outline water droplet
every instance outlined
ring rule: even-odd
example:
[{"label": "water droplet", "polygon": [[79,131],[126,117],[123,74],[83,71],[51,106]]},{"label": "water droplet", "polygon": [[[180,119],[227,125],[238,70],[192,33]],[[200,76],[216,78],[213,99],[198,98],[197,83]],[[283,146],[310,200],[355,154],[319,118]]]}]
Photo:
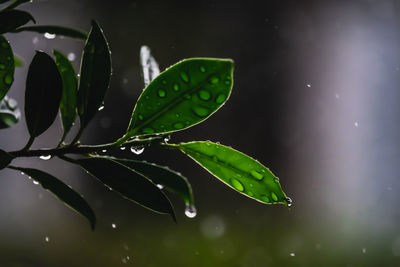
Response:
[{"label": "water droplet", "polygon": [[271,192],[271,197],[273,200],[274,201],[278,201],[278,199],[277,195],[273,192]]},{"label": "water droplet", "polygon": [[279,184],[279,178],[278,177],[274,177],[273,180],[276,184]]},{"label": "water droplet", "polygon": [[54,39],[56,36],[56,34],[53,34],[46,32],[44,35],[45,38],[50,39]]},{"label": "water droplet", "polygon": [[76,57],[75,53],[71,52],[70,52],[67,57],[68,57],[68,60],[73,61],[77,58]]},{"label": "water droplet", "polygon": [[33,180],[33,184],[35,185],[39,185],[39,182],[35,180]]},{"label": "water droplet", "polygon": [[180,122],[175,123],[173,126],[175,129],[180,129],[184,127],[184,124]]},{"label": "water droplet", "polygon": [[192,110],[197,116],[204,117],[208,115],[209,114],[209,110],[205,108],[197,106],[196,106],[192,108]]},{"label": "water droplet", "polygon": [[214,75],[209,78],[209,82],[212,84],[216,84],[220,81],[219,80],[218,76]]},{"label": "water droplet", "polygon": [[179,91],[179,89],[180,89],[178,84],[175,83],[173,86],[173,90],[175,91]]},{"label": "water droplet", "polygon": [[362,253],[364,254],[368,253],[367,252],[366,248],[362,248]]},{"label": "water droplet", "polygon": [[98,111],[100,111],[104,109],[104,105],[101,105],[98,109]]},{"label": "water droplet", "polygon": [[250,173],[254,178],[258,180],[262,180],[264,176],[262,176],[264,175],[254,170],[253,169]]},{"label": "water droplet", "polygon": [[163,189],[164,187],[164,186],[160,184],[156,184],[156,185],[159,189]]},{"label": "water droplet", "polygon": [[205,101],[209,100],[211,97],[211,95],[209,91],[204,90],[200,90],[198,93],[200,99],[204,100]]},{"label": "water droplet", "polygon": [[142,154],[145,148],[143,147],[145,146],[132,146],[130,149],[132,153],[133,153],[137,155],[138,155]]},{"label": "water droplet", "polygon": [[204,73],[205,71],[206,73],[206,71],[205,67],[201,66],[200,69],[200,71]]},{"label": "water droplet", "polygon": [[226,95],[224,94],[219,94],[216,98],[215,102],[218,104],[219,104],[223,103],[226,99]]},{"label": "water droplet", "polygon": [[46,243],[47,242],[51,241],[50,240],[50,239],[47,235],[45,238]]},{"label": "water droplet", "polygon": [[5,65],[4,64],[0,64],[0,70],[4,70],[5,69]]},{"label": "water droplet", "polygon": [[144,128],[143,131],[143,133],[147,134],[151,134],[154,133],[154,129],[150,128]]},{"label": "water droplet", "polygon": [[105,149],[102,150],[103,154],[104,153],[108,151]]},{"label": "water droplet", "polygon": [[295,253],[293,252],[289,254],[291,255],[289,256],[294,257],[295,255]]},{"label": "water droplet", "polygon": [[309,88],[311,88],[311,84],[309,84],[305,85]]},{"label": "water droplet", "polygon": [[111,224],[111,225],[114,230],[116,228],[116,224],[114,223]]},{"label": "water droplet", "polygon": [[266,195],[261,195],[260,197],[262,201],[267,202],[265,203],[270,203],[270,198]]},{"label": "water droplet", "polygon": [[288,207],[291,207],[292,205],[292,199],[288,197],[287,196],[285,200]]},{"label": "water droplet", "polygon": [[4,82],[8,85],[10,85],[13,81],[13,77],[10,75],[6,75],[4,78]]},{"label": "water droplet", "polygon": [[231,185],[237,190],[241,192],[245,191],[244,190],[244,187],[241,182],[236,179],[232,178],[231,181]]},{"label": "water droplet", "polygon": [[196,217],[197,213],[196,207],[193,205],[186,205],[185,211],[185,215],[189,218],[193,218]]},{"label": "water droplet", "polygon": [[43,155],[39,157],[40,159],[45,160],[49,160],[53,157],[50,155]]},{"label": "water droplet", "polygon": [[123,146],[119,148],[121,149],[119,150],[125,150],[127,148]]},{"label": "water droplet", "polygon": [[174,115],[178,118],[181,116],[179,115],[181,114],[177,113]]},{"label": "water droplet", "polygon": [[187,82],[185,83],[189,82],[189,76],[186,74],[188,73],[182,72],[180,74],[181,79],[185,82]]},{"label": "water droplet", "polygon": [[166,97],[166,91],[162,89],[159,89],[158,92],[158,96],[162,98]]}]

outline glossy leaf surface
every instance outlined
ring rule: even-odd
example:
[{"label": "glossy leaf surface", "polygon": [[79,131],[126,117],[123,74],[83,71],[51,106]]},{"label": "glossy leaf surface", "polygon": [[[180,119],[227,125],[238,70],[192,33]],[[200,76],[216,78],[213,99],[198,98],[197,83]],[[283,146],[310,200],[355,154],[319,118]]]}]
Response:
[{"label": "glossy leaf surface", "polygon": [[56,64],[50,56],[43,52],[37,51],[29,67],[26,84],[25,99],[25,116],[29,132],[32,137],[35,137],[41,134],[50,127],[57,115],[62,93],[62,80]]},{"label": "glossy leaf surface", "polygon": [[102,105],[107,90],[109,85],[111,73],[111,54],[106,40],[101,29],[95,21],[92,22],[92,28],[85,46],[82,58],[78,97],[78,111],[81,123],[81,128],[85,128],[88,123],[94,116]]},{"label": "glossy leaf surface", "polygon": [[94,229],[96,222],[95,214],[83,197],[75,191],[69,186],[64,183],[55,177],[45,172],[36,169],[26,168],[12,167],[12,169],[18,170],[22,172],[34,180],[41,184],[43,188],[48,190],[52,193],[64,203],[75,211],[82,215],[88,220],[90,224],[92,229]]},{"label": "glossy leaf surface", "polygon": [[77,112],[77,85],[78,83],[76,74],[71,63],[65,55],[58,51],[53,51],[56,58],[56,62],[57,66],[62,78],[63,89],[62,90],[62,95],[60,105],[60,110],[62,122],[64,130],[64,135],[69,131],[73,124],[76,118]]},{"label": "glossy leaf surface", "polygon": [[68,37],[79,39],[86,40],[87,36],[87,34],[79,30],[71,28],[61,26],[49,25],[40,25],[36,26],[27,26],[21,27],[15,30],[14,32],[18,32],[27,31],[40,33],[44,34],[46,33],[58,35]]},{"label": "glossy leaf surface", "polygon": [[5,151],[0,149],[0,170],[3,169],[9,165],[13,159],[13,156],[8,153]]},{"label": "glossy leaf surface", "polygon": [[8,10],[4,11],[0,11],[0,34],[13,31],[19,27],[24,25],[31,21],[35,22],[34,18],[27,12],[19,10]]},{"label": "glossy leaf surface", "polygon": [[0,37],[0,100],[4,98],[11,86],[13,82],[14,78],[14,71],[15,67],[14,62],[14,57],[13,52],[9,43],[1,34]]},{"label": "glossy leaf surface", "polygon": [[163,133],[168,133],[188,128],[203,121],[210,116],[223,105],[230,95],[232,87],[233,75],[233,64],[232,60],[227,59],[193,58],[184,60],[174,65],[163,72],[152,81],[143,92],[139,98],[134,110],[125,138],[126,139],[132,136],[139,135]]},{"label": "glossy leaf surface", "polygon": [[291,206],[291,201],[282,190],[279,180],[269,169],[254,159],[238,151],[226,146],[206,141],[196,141],[194,142],[185,143],[174,145],[170,145],[178,148],[187,155],[193,159],[217,178],[237,191],[260,202],[269,204],[280,203]]},{"label": "glossy leaf surface", "polygon": [[187,179],[183,176],[167,167],[158,165],[144,161],[133,160],[129,159],[114,159],[118,162],[132,169],[150,179],[153,183],[161,185],[169,191],[174,193],[180,196],[184,201],[188,205],[193,205],[194,203],[193,195],[191,186]]},{"label": "glossy leaf surface", "polygon": [[17,106],[17,102],[13,99],[6,96],[0,102],[0,129],[8,128],[16,124],[19,120],[21,116],[21,112]]},{"label": "glossy leaf surface", "polygon": [[105,185],[129,200],[133,201],[147,208],[160,213],[169,214],[175,219],[175,216],[170,202],[163,192],[152,182],[144,176],[117,162],[107,158],[94,157],[92,158],[82,159],[76,160],[76,163],[80,164],[83,168]]}]

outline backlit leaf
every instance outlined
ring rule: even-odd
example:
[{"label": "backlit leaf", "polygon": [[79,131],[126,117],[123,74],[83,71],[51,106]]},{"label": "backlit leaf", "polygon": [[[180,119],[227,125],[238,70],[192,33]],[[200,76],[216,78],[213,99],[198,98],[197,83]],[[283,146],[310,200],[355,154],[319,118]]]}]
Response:
[{"label": "backlit leaf", "polygon": [[0,170],[6,167],[10,164],[13,159],[13,156],[8,153],[5,151],[0,149]]},{"label": "backlit leaf", "polygon": [[19,10],[15,10],[11,10],[1,11],[0,14],[0,34],[11,32],[18,28],[19,27],[24,25],[31,21],[35,22],[34,17],[33,19],[32,15],[27,12]]},{"label": "backlit leaf", "polygon": [[14,71],[15,67],[14,62],[14,57],[13,52],[9,43],[4,37],[5,36],[0,35],[0,100],[4,98],[11,86],[13,82],[14,78]]}]

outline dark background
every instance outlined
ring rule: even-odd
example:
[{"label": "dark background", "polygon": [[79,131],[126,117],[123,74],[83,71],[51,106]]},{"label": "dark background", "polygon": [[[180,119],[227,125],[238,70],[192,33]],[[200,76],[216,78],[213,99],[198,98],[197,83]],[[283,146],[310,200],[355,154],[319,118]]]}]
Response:
[{"label": "dark background", "polygon": [[[139,59],[140,45],[149,45],[162,70],[181,59],[191,57],[216,57],[231,58],[235,61],[234,88],[228,103],[204,123],[172,136],[171,142],[198,140],[220,141],[250,155],[266,165],[279,177],[284,190],[293,200],[292,208],[262,205],[231,190],[178,152],[149,148],[139,157],[169,166],[183,173],[192,182],[199,215],[193,219],[185,218],[183,202],[171,195],[179,219],[176,225],[169,217],[153,213],[121,198],[101,185],[78,168],[58,160],[18,159],[15,165],[41,168],[55,175],[83,193],[97,214],[98,225],[93,233],[83,218],[67,208],[49,193],[15,171],[3,170],[0,174],[0,266],[241,266],[400,266],[399,162],[400,62],[400,2],[394,0],[304,1],[188,1],[181,3],[166,1],[121,1],[37,0],[20,8],[31,12],[39,24],[51,24],[75,27],[89,32],[91,18],[99,21],[110,44],[113,60],[113,77],[103,110],[96,116],[82,138],[82,143],[93,144],[111,142],[123,135],[135,102],[143,88]],[[6,34],[14,50],[26,63],[25,67],[17,70],[14,84],[10,92],[22,108],[27,67],[37,48],[52,54],[53,49],[75,54],[74,64],[77,71],[84,42],[60,37],[50,40],[33,33]],[[24,119],[17,126],[0,132],[0,148],[8,150],[20,149],[28,138]],[[59,119],[50,130],[38,138],[33,148],[56,146],[62,133]]]}]

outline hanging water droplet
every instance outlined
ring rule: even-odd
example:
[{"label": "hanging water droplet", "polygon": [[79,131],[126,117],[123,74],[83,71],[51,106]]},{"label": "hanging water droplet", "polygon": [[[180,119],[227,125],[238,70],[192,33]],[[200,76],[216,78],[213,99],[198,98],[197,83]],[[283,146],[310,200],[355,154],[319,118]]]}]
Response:
[{"label": "hanging water droplet", "polygon": [[76,57],[75,53],[71,52],[70,52],[67,57],[69,59],[67,60],[73,61],[77,58]]},{"label": "hanging water droplet", "polygon": [[40,159],[45,160],[49,160],[53,157],[50,155],[43,155],[39,157]]},{"label": "hanging water droplet", "polygon": [[291,207],[292,205],[292,199],[288,197],[287,196],[285,200],[288,207]]},{"label": "hanging water droplet", "polygon": [[56,34],[52,34],[47,32],[45,34],[44,32],[44,37],[48,39],[54,39],[56,36]]},{"label": "hanging water droplet", "polygon": [[208,115],[209,114],[209,110],[205,108],[197,106],[196,106],[192,108],[192,110],[196,115],[200,117],[204,117]]},{"label": "hanging water droplet", "polygon": [[262,180],[264,176],[262,176],[264,175],[254,170],[253,169],[250,173],[252,176],[253,177],[258,180]]},{"label": "hanging water droplet", "polygon": [[215,101],[217,104],[221,104],[222,103],[226,100],[226,95],[224,94],[220,94],[216,97]]},{"label": "hanging water droplet", "polygon": [[173,86],[173,90],[175,91],[179,91],[179,89],[180,89],[178,84],[175,83]]},{"label": "hanging water droplet", "polygon": [[180,74],[181,79],[185,82],[187,82],[185,83],[189,82],[189,76],[186,74],[188,73],[182,72]]},{"label": "hanging water droplet", "polygon": [[47,235],[45,238],[46,243],[47,242],[51,241],[50,240],[50,239]]},{"label": "hanging water droplet", "polygon": [[156,184],[156,185],[159,189],[163,189],[164,187],[164,186],[160,184]]},{"label": "hanging water droplet", "polygon": [[271,192],[271,197],[274,201],[278,201],[278,199],[277,195],[273,192]]},{"label": "hanging water droplet", "polygon": [[114,230],[116,228],[116,224],[114,223],[111,224],[111,225]]},{"label": "hanging water droplet", "polygon": [[270,198],[266,195],[261,195],[260,197],[262,201],[267,202],[265,203],[270,203]]},{"label": "hanging water droplet", "polygon": [[244,190],[244,187],[242,183],[236,179],[232,178],[231,181],[231,185],[237,190],[241,192],[245,191]]},{"label": "hanging water droplet", "polygon": [[190,205],[186,204],[185,213],[185,214],[188,218],[192,218],[196,217],[197,213],[196,207],[194,205]]},{"label": "hanging water droplet", "polygon": [[166,97],[166,91],[162,89],[159,89],[158,92],[158,96],[162,98]]},{"label": "hanging water droplet", "polygon": [[104,105],[101,105],[98,109],[98,111],[100,111],[104,109]]},{"label": "hanging water droplet", "polygon": [[132,153],[133,153],[137,155],[138,155],[142,154],[145,148],[143,147],[145,146],[132,146],[130,149]]},{"label": "hanging water droplet", "polygon": [[40,183],[38,182],[39,181],[33,180],[33,184],[36,185],[38,185]]},{"label": "hanging water droplet", "polygon": [[123,146],[119,148],[121,149],[119,150],[125,150],[127,148]]},{"label": "hanging water droplet", "polygon": [[205,90],[200,90],[198,93],[200,99],[205,100],[203,101],[208,101],[211,97],[211,95],[209,91]]}]

